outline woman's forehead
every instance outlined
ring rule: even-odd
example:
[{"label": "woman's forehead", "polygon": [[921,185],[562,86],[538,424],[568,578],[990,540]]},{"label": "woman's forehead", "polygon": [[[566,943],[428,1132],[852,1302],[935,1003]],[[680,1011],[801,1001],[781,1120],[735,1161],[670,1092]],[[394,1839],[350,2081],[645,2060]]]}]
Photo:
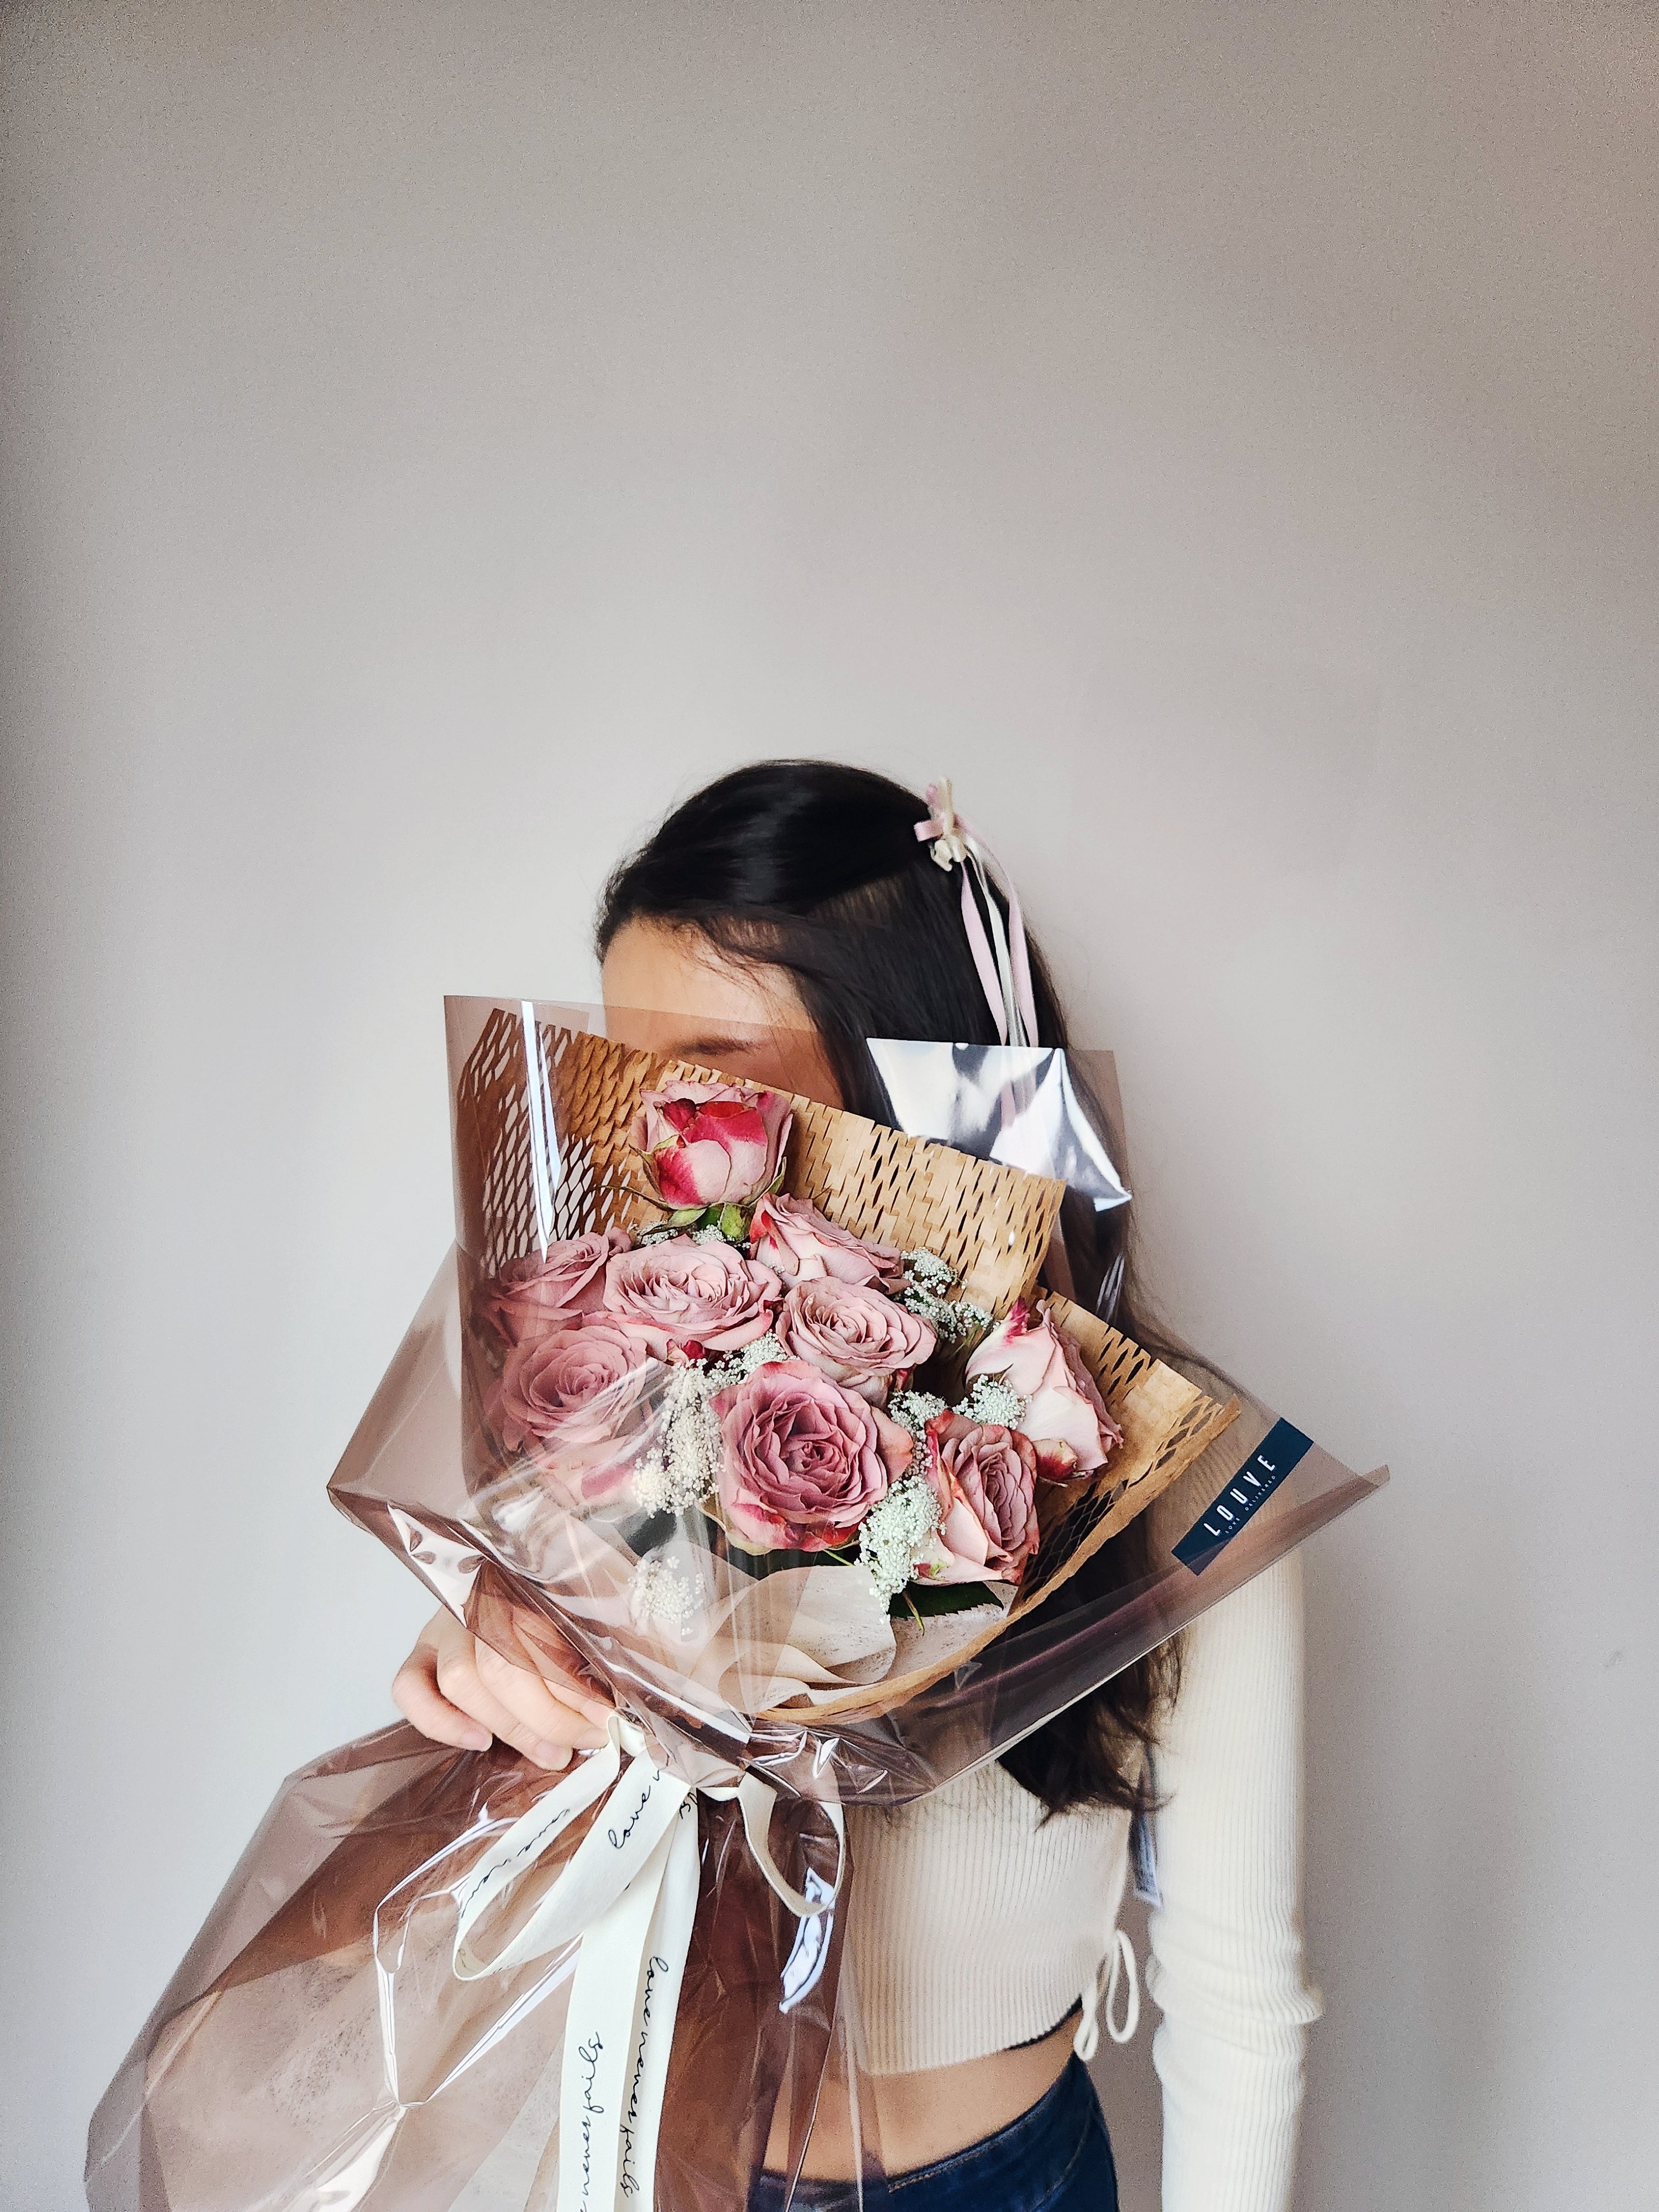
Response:
[{"label": "woman's forehead", "polygon": [[630,921],[614,937],[603,963],[603,990],[607,1008],[644,1008],[699,1021],[725,1021],[757,1026],[810,1026],[789,975],[781,969],[725,955],[697,931]]},{"label": "woman's forehead", "polygon": [[618,931],[605,955],[602,974],[609,1035],[664,1057],[683,1059],[821,1098],[827,1103],[839,1103],[817,1031],[787,970],[724,955],[696,931],[633,921]]},{"label": "woman's forehead", "polygon": [[781,1030],[811,1030],[811,1025],[787,971],[726,956],[695,930],[633,921],[618,931],[605,956],[602,972],[604,996],[611,1025],[641,1026],[629,1018],[644,1016],[652,1032],[651,1048],[696,1058],[696,1045],[751,1043]]}]

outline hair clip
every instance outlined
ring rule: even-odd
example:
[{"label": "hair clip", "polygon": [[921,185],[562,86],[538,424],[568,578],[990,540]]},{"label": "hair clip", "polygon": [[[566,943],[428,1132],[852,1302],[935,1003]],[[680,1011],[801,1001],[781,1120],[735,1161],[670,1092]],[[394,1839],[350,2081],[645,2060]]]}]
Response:
[{"label": "hair clip", "polygon": [[[931,843],[933,861],[947,872],[957,864],[963,867],[962,908],[966,934],[1002,1043],[1035,1044],[1037,1028],[1026,939],[1019,900],[1005,870],[965,817],[955,811],[951,780],[943,778],[926,787],[930,816],[914,825],[917,841]],[[1008,922],[1006,932],[1001,912],[991,887],[994,880],[1007,902]],[[990,926],[990,940],[973,889],[976,880]]]}]

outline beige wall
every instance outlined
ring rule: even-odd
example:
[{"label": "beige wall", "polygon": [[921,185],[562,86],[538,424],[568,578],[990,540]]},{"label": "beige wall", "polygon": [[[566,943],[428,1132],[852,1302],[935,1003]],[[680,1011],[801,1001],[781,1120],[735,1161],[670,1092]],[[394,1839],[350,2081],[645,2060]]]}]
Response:
[{"label": "beige wall", "polygon": [[[1018,874],[1092,1036],[1119,1048],[1143,1206],[1175,1316],[1346,1459],[1394,1462],[1394,1489],[1311,1550],[1310,1936],[1328,2014],[1315,2040],[1303,2212],[1633,2212],[1655,2203],[1654,1319],[1656,17],[1620,6],[681,6],[124,2],[10,9],[5,20],[5,813],[8,1675],[0,2203],[69,2212],[87,2112],[286,1767],[378,1719],[418,1594],[325,1506],[321,1485],[447,1238],[441,992],[582,989],[585,921],[606,860],[677,793],[731,762],[784,750],[947,773]],[[1147,2161],[1145,2041],[1106,2076],[1127,2166]]]}]

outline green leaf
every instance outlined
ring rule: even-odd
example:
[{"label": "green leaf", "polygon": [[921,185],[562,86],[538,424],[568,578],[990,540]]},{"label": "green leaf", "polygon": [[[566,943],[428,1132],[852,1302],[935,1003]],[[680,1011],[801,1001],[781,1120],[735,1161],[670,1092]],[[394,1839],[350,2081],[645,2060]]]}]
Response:
[{"label": "green leaf", "polygon": [[712,1514],[705,1511],[704,1522],[709,1549],[741,1573],[757,1580],[792,1568],[808,1568],[829,1565],[849,1566],[859,1564],[856,1548],[803,1552],[789,1550],[753,1551],[729,1534]]},{"label": "green leaf", "polygon": [[890,1615],[907,1617],[912,1611],[923,1618],[948,1613],[995,1601],[994,1591],[986,1583],[934,1584],[915,1579],[890,1601]]},{"label": "green leaf", "polygon": [[715,1224],[723,1237],[734,1244],[742,1243],[746,1231],[747,1224],[743,1209],[735,1204],[728,1204],[720,1210]]}]

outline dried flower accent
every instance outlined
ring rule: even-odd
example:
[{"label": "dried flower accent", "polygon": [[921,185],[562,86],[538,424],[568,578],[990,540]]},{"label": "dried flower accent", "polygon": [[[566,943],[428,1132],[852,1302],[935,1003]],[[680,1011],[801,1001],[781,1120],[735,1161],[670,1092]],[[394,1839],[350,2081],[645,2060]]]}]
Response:
[{"label": "dried flower accent", "polygon": [[908,1278],[911,1284],[936,1296],[943,1297],[956,1279],[956,1273],[941,1257],[919,1247],[902,1255]]}]

